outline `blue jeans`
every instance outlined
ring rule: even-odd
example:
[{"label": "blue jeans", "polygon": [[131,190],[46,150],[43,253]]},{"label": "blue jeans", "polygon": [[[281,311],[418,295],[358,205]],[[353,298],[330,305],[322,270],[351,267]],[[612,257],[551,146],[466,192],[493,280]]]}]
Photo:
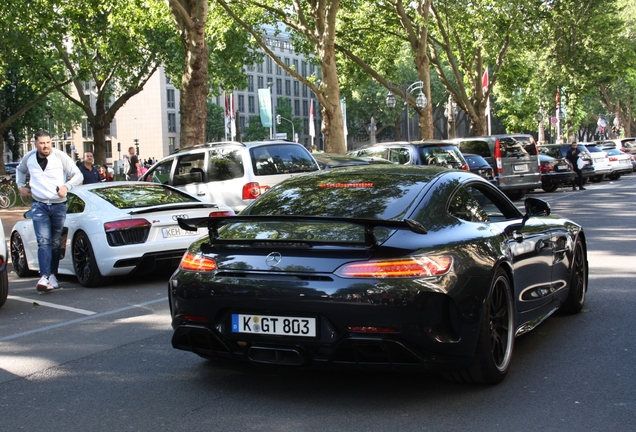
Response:
[{"label": "blue jeans", "polygon": [[41,276],[48,276],[52,274],[57,274],[59,264],[61,244],[61,237],[66,215],[66,203],[50,204],[33,201],[31,208],[32,218],[35,234],[38,246],[38,258],[40,273]]}]

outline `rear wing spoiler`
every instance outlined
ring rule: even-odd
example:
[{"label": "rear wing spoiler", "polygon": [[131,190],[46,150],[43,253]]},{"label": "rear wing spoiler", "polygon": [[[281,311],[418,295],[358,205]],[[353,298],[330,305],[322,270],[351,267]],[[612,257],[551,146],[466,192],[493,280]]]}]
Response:
[{"label": "rear wing spoiler", "polygon": [[[374,231],[375,227],[383,227],[401,230],[407,230],[419,234],[427,234],[427,230],[423,225],[416,221],[411,219],[406,219],[402,221],[374,219],[336,217],[304,216],[295,216],[277,215],[273,216],[247,215],[207,217],[187,219],[181,218],[177,218],[179,227],[188,231],[196,231],[201,227],[207,227],[210,240],[216,243],[224,243],[219,238],[218,230],[221,226],[232,223],[241,222],[332,222],[346,223],[363,226],[365,231],[365,244],[374,246],[377,242],[375,238]],[[250,243],[256,241],[251,239],[243,242]],[[299,243],[297,239],[290,242]],[[231,243],[238,243],[234,239]]]}]

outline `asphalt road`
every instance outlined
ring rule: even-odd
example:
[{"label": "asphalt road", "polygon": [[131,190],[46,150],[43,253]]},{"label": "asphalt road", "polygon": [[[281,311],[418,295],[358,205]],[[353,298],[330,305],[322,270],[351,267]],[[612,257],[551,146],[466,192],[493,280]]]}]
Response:
[{"label": "asphalt road", "polygon": [[182,431],[494,431],[631,431],[636,414],[636,312],[635,268],[636,244],[636,174],[611,183],[593,184],[585,191],[562,190],[551,194],[535,194],[550,201],[553,211],[583,224],[588,237],[590,276],[588,297],[584,311],[574,317],[556,313],[534,331],[517,339],[511,370],[505,382],[493,387],[451,384],[434,375],[407,375],[388,373],[357,373],[275,370],[213,363],[171,348],[166,275],[124,280],[104,288],[86,290],[69,277],[59,277],[63,288],[45,296],[35,292],[36,277],[23,279],[10,275],[10,297],[0,312],[0,430],[5,431]]}]

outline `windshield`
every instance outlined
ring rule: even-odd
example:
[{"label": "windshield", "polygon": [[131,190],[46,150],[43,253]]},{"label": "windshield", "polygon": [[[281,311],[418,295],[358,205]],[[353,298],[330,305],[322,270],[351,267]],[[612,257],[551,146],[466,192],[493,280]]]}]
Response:
[{"label": "windshield", "polygon": [[138,184],[111,186],[92,190],[90,192],[98,196],[119,209],[128,209],[176,203],[195,203],[202,202],[195,198],[179,190],[157,184],[150,183],[142,185]]}]

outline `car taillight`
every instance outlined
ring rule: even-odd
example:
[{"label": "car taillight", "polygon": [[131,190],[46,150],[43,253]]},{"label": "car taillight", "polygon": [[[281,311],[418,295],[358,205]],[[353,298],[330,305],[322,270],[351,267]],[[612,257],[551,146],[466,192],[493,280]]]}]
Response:
[{"label": "car taillight", "polygon": [[217,265],[214,259],[206,257],[201,254],[193,254],[188,251],[183,256],[179,265],[179,268],[183,270],[201,272],[209,272],[217,270]]},{"label": "car taillight", "polygon": [[244,185],[242,191],[242,199],[244,200],[251,199],[255,199],[265,192],[270,189],[270,186],[265,185],[261,186],[256,182],[251,182]]},{"label": "car taillight", "polygon": [[496,139],[495,143],[494,152],[494,156],[496,163],[497,169],[499,173],[503,173],[503,170],[501,156],[500,141]]},{"label": "car taillight", "polygon": [[468,164],[463,164],[461,168],[462,170],[466,171],[470,171],[470,168]]},{"label": "car taillight", "polygon": [[614,162],[618,161],[618,158],[616,156],[611,156],[610,158],[609,156],[609,160],[610,162]]},{"label": "car taillight", "polygon": [[234,211],[230,210],[228,211],[214,211],[209,213],[209,217],[219,217],[234,216],[236,215]]},{"label": "car taillight", "polygon": [[546,162],[539,165],[539,169],[541,173],[553,172],[555,171],[553,166],[549,163]]},{"label": "car taillight", "polygon": [[336,274],[342,277],[355,278],[397,278],[420,277],[439,276],[449,272],[453,261],[451,256],[437,256],[433,257],[425,256],[418,256],[409,258],[375,261],[351,263],[343,266],[336,271]]},{"label": "car taillight", "polygon": [[148,235],[150,231],[151,223],[145,219],[129,219],[127,220],[123,220],[108,222],[104,223],[104,228],[106,235],[108,244],[111,246],[119,246],[144,243],[147,239]]}]

